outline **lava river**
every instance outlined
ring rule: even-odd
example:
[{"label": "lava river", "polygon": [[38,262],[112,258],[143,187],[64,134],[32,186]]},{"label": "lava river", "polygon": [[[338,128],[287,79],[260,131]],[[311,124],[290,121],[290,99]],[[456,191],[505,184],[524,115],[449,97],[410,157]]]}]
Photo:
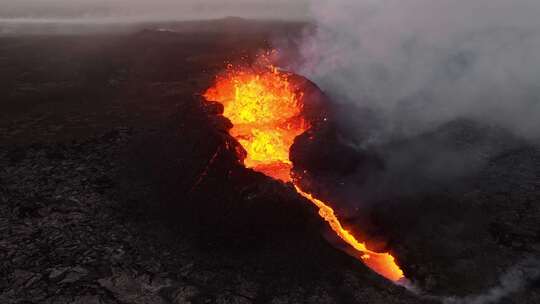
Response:
[{"label": "lava river", "polygon": [[295,182],[291,175],[293,165],[289,159],[289,151],[294,142],[295,138],[309,129],[310,125],[302,116],[303,105],[302,94],[297,92],[289,80],[290,75],[277,70],[274,66],[268,64],[258,69],[237,68],[230,65],[222,75],[218,76],[214,85],[205,92],[204,96],[207,100],[221,103],[224,107],[224,114],[233,124],[230,134],[240,143],[247,153],[244,163],[246,167],[265,174],[275,179],[285,182],[292,182],[297,192],[316,206],[320,215],[340,238],[361,254],[363,262],[374,271],[388,279],[396,282],[404,278],[403,272],[397,264],[393,256],[388,253],[378,253],[370,250],[343,227],[333,209],[326,203],[303,191]]}]

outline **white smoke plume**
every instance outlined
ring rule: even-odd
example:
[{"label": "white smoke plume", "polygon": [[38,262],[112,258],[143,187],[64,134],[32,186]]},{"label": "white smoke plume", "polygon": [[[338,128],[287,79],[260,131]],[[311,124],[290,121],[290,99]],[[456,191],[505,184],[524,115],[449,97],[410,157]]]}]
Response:
[{"label": "white smoke plume", "polygon": [[[540,18],[540,0],[311,0],[310,13],[316,26],[305,33],[300,45],[301,62],[291,68],[314,81],[334,100],[368,110],[340,117],[364,139],[366,120],[377,118],[369,127],[368,140],[363,142],[376,147],[388,147],[383,154],[387,167],[380,177],[371,176],[367,183],[361,178],[349,177],[339,189],[341,196],[350,197],[350,203],[340,205],[342,213],[351,215],[368,200],[381,203],[388,191],[407,195],[411,193],[426,192],[428,182],[454,180],[478,171],[489,158],[502,151],[499,136],[504,136],[506,143],[506,133],[498,130],[507,129],[516,135],[535,141],[540,138]],[[500,278],[500,284],[481,294],[460,298],[427,297],[448,304],[484,304],[497,303],[518,292],[540,276],[540,261],[528,260],[511,269]],[[427,134],[441,126],[455,126],[454,122],[480,122],[488,128],[465,127],[456,136],[471,138],[470,129],[493,135],[484,141],[474,138],[470,140],[475,145],[448,144],[444,133],[440,136],[414,136],[422,133]],[[399,145],[391,145],[396,138]]]},{"label": "white smoke plume", "polygon": [[443,304],[487,304],[498,303],[505,298],[522,289],[533,280],[540,278],[540,261],[532,258],[524,261],[515,266],[501,277],[499,285],[492,288],[483,294],[461,298],[446,298],[442,299]]},{"label": "white smoke plume", "polygon": [[460,117],[471,118],[506,127],[520,135],[536,138],[540,133],[540,18],[540,0],[470,0],[466,1],[444,0],[311,0],[311,14],[317,25],[315,32],[306,35],[300,48],[304,62],[296,69],[312,79],[336,100],[353,103],[376,111],[385,121],[375,138],[385,141],[390,136],[415,134]]}]

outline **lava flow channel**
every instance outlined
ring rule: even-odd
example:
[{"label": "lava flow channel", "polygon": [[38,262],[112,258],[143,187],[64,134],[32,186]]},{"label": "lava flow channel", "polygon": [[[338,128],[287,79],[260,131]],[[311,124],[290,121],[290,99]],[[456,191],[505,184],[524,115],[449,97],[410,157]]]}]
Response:
[{"label": "lava flow channel", "polygon": [[295,138],[309,129],[309,124],[302,116],[303,103],[301,94],[297,93],[289,80],[289,74],[279,71],[274,67],[270,65],[258,70],[229,67],[225,73],[217,78],[215,85],[207,90],[204,96],[208,101],[220,102],[224,107],[224,114],[233,124],[230,134],[240,143],[247,153],[243,164],[247,167],[283,182],[292,182],[297,192],[318,207],[320,215],[340,238],[359,252],[364,263],[375,272],[393,281],[398,281],[404,277],[403,272],[397,264],[393,256],[388,253],[379,253],[369,250],[364,243],[358,241],[350,232],[343,228],[333,209],[326,203],[301,190],[291,177],[292,164],[289,158],[289,151],[294,142]]}]

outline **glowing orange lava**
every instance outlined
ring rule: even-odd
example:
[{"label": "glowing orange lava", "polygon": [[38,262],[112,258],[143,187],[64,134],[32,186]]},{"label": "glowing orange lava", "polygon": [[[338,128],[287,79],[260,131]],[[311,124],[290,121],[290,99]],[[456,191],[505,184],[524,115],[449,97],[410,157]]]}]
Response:
[{"label": "glowing orange lava", "polygon": [[400,268],[396,263],[394,257],[388,253],[379,253],[369,250],[364,243],[359,242],[351,233],[343,228],[333,209],[322,201],[315,198],[310,194],[303,191],[296,185],[295,186],[296,191],[304,197],[314,203],[319,209],[319,215],[329,224],[332,229],[339,237],[358,251],[363,253],[362,258],[365,264],[373,270],[383,276],[393,281],[398,281],[404,277],[403,271]]},{"label": "glowing orange lava", "polygon": [[272,67],[255,72],[251,70],[243,69],[235,70],[230,65],[226,74],[218,78],[215,86],[207,90],[204,96],[208,100],[221,102],[224,106],[224,116],[228,118],[234,126],[229,132],[237,140],[247,152],[247,156],[244,162],[245,166],[285,182],[290,181],[290,173],[292,165],[289,159],[289,150],[293,143],[295,138],[306,131],[310,127],[301,116],[302,105],[300,101],[301,97],[295,92],[288,79],[288,75]]},{"label": "glowing orange lava", "polygon": [[[230,134],[240,143],[247,153],[244,165],[249,168],[285,182],[294,182],[291,177],[292,164],[289,158],[289,151],[294,142],[295,138],[309,129],[309,125],[302,116],[302,95],[297,92],[289,80],[289,74],[281,72],[271,65],[255,70],[229,67],[224,75],[218,77],[215,85],[206,91],[204,96],[207,100],[221,102],[224,107],[224,114],[233,124]],[[295,185],[297,192],[318,207],[319,214],[339,237],[356,250],[362,253],[362,259],[366,265],[379,274],[393,281],[398,281],[404,277],[403,272],[396,263],[394,257],[388,253],[377,253],[368,249],[365,244],[360,242],[349,232],[343,228],[333,209],[329,205],[305,192]]]}]

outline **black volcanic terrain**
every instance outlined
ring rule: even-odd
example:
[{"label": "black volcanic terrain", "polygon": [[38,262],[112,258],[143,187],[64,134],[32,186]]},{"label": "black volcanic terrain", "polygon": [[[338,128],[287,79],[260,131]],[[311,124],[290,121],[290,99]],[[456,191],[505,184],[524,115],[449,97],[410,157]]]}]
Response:
[{"label": "black volcanic terrain", "polygon": [[[306,26],[299,23],[257,22],[230,18],[221,21],[135,26],[131,29],[65,34],[43,34],[43,29],[0,37],[0,303],[141,303],[439,303],[442,299],[451,303],[540,303],[540,149],[538,143],[531,143],[496,128],[460,119],[430,132],[374,150],[381,167],[396,170],[370,180],[381,189],[369,192],[371,203],[356,217],[347,218],[349,226],[385,243],[382,247],[390,249],[417,289],[413,293],[374,274],[359,261],[333,246],[330,235],[311,204],[298,196],[292,187],[241,167],[232,148],[236,143],[227,133],[229,122],[221,117],[219,107],[204,103],[200,95],[229,61],[250,60],[277,39],[294,41]],[[444,163],[445,156],[461,155],[464,150],[479,166],[466,175],[442,181],[430,175],[434,167],[459,165]],[[344,161],[332,158],[331,140],[323,136],[304,157],[315,162]],[[340,193],[335,178],[320,181],[323,188]],[[331,176],[332,167],[320,166],[321,176]],[[425,185],[424,192],[412,191],[418,184]]]}]

